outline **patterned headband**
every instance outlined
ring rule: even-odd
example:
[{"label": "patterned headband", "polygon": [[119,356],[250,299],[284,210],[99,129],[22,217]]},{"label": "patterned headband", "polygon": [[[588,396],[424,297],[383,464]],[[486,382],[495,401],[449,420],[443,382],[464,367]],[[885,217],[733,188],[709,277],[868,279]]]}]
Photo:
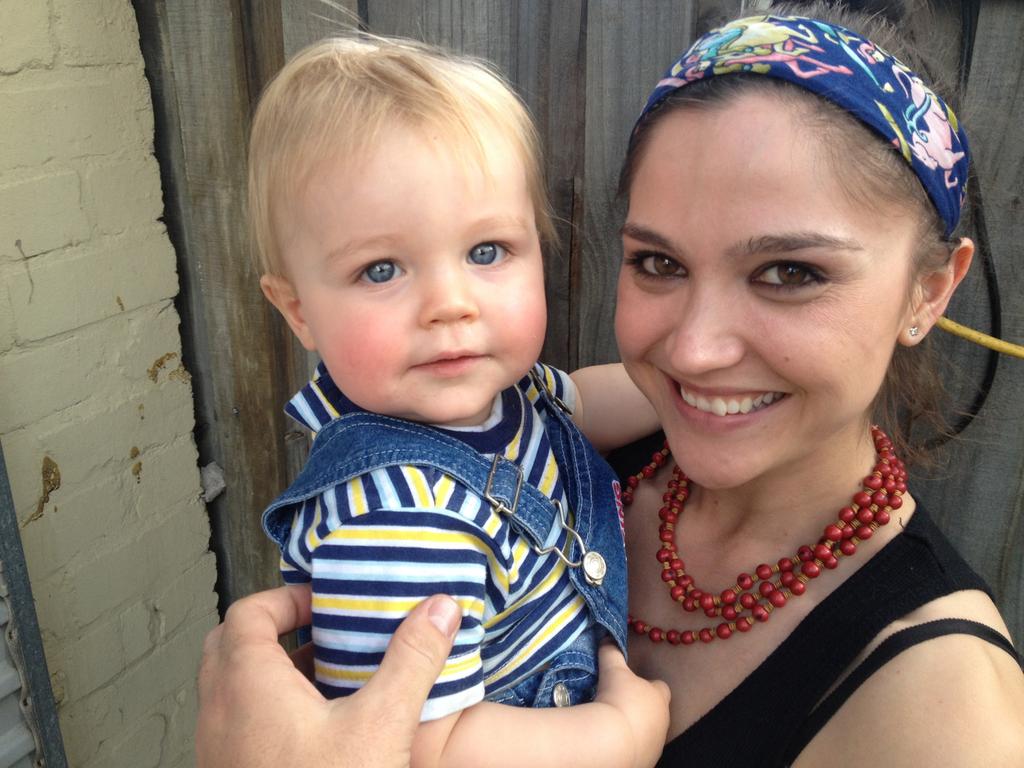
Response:
[{"label": "patterned headband", "polygon": [[652,109],[678,89],[710,77],[736,73],[755,73],[786,80],[829,100],[869,126],[898,149],[917,175],[944,222],[946,238],[950,236],[957,226],[965,193],[969,158],[967,138],[951,108],[904,64],[868,40],[847,29],[809,18],[767,15],[735,20],[702,36],[674,63],[652,92],[636,124],[640,125]]}]

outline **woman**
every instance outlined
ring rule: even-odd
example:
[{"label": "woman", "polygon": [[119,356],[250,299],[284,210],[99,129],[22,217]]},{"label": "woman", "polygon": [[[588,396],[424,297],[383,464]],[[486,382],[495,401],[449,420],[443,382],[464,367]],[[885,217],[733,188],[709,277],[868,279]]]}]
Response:
[{"label": "woman", "polygon": [[[922,406],[919,350],[970,264],[974,245],[954,236],[968,163],[966,141],[950,110],[908,70],[861,36],[804,18],[739,21],[704,36],[662,80],[637,124],[621,180],[628,199],[616,326],[622,359],[663,420],[664,435],[613,457],[629,481],[625,495],[632,620],[631,665],[640,676],[665,679],[673,690],[669,741],[660,765],[1017,765],[1024,762],[1024,678],[985,585],[950,548],[913,497],[903,472],[904,438],[880,407],[895,400]],[[876,36],[887,32],[874,21],[817,8],[803,11]],[[889,435],[870,427],[879,417]]]},{"label": "woman", "polygon": [[[637,123],[621,179],[630,204],[624,225],[616,327],[620,353],[632,378],[656,407],[667,439],[667,449],[632,456],[633,490],[626,520],[633,636],[629,660],[638,675],[666,679],[674,693],[664,765],[814,764],[841,755],[843,765],[1024,763],[1024,682],[1003,624],[980,579],[953,552],[906,488],[900,453],[902,434],[872,430],[883,402],[920,400],[911,353],[926,338],[970,264],[974,244],[954,237],[967,171],[967,143],[951,112],[912,72],[860,35],[807,18],[741,19],[703,37],[666,73]],[[825,695],[898,629],[927,623],[885,646],[907,649],[873,673],[867,664],[830,701]],[[837,19],[843,27],[882,26],[872,19]]]}]

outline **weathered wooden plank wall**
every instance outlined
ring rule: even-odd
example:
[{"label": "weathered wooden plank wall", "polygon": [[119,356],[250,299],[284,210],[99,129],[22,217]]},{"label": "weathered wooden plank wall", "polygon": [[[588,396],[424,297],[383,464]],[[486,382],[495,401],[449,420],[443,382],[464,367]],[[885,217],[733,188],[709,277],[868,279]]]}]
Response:
[{"label": "weathered wooden plank wall", "polygon": [[[171,155],[185,247],[182,268],[199,334],[217,342],[196,341],[198,384],[216,394],[199,418],[211,434],[209,456],[230,466],[228,499],[213,513],[226,519],[219,531],[227,600],[275,579],[271,555],[256,557],[237,548],[260,548],[257,511],[283,483],[301,457],[303,444],[277,417],[284,396],[309,366],[262,307],[237,229],[240,218],[241,141],[253,92],[281,59],[276,43],[288,54],[317,39],[361,26],[375,33],[408,35],[491,60],[510,78],[532,110],[546,146],[548,178],[562,242],[548,253],[546,270],[550,320],[544,359],[567,368],[616,358],[612,323],[621,213],[614,187],[630,126],[654,80],[701,29],[764,4],[756,0],[324,0],[219,0],[202,5],[185,2],[172,14],[162,4],[151,27],[167,38],[159,47],[160,82],[183,103],[166,127],[183,150]],[[921,40],[931,33],[934,63],[954,84],[969,71],[967,120],[978,159],[969,227],[985,251],[994,254],[1003,303],[1002,335],[1024,340],[1024,266],[1014,249],[1024,238],[1020,197],[1024,181],[1024,61],[1024,4],[1008,0],[934,0],[934,15],[913,17],[908,30]],[[958,545],[991,583],[1015,635],[1024,638],[1024,409],[1019,402],[1024,363],[1002,359],[983,407],[958,442],[940,448],[939,469],[916,487]],[[951,383],[958,404],[970,406],[988,355],[962,341],[942,337],[941,352],[963,373]],[[977,267],[949,313],[957,320],[988,330],[990,309],[983,270]],[[236,382],[243,378],[257,390],[240,399]],[[975,40],[969,68],[961,57]],[[245,413],[225,417],[239,401]]]}]

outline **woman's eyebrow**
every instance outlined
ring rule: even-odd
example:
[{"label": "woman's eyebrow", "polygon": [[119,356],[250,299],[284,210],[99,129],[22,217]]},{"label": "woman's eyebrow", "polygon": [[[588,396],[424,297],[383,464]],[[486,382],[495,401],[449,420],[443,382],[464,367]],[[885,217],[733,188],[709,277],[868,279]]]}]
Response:
[{"label": "woman's eyebrow", "polygon": [[[755,254],[780,254],[815,248],[825,248],[831,250],[860,251],[863,247],[857,240],[816,232],[793,232],[758,236],[727,248],[724,254],[730,258],[736,259]],[[634,223],[627,222],[620,228],[620,234],[669,252],[678,250],[670,240],[653,230]]]},{"label": "woman's eyebrow", "polygon": [[843,238],[816,232],[797,232],[758,236],[751,238],[745,243],[738,244],[727,249],[726,254],[731,258],[739,258],[755,254],[779,254],[815,248],[825,248],[831,250],[858,251],[863,250],[862,245],[854,239]]},{"label": "woman's eyebrow", "polygon": [[677,250],[674,246],[671,241],[654,231],[636,224],[625,222],[620,229],[620,236],[626,236],[653,246],[662,250],[673,252]]}]

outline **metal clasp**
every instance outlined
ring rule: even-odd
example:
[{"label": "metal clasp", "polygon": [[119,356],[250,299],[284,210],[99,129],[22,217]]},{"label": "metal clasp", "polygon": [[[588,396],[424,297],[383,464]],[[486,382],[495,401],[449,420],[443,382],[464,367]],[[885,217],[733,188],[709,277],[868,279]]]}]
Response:
[{"label": "metal clasp", "polygon": [[517,464],[512,463],[517,473],[517,482],[514,496],[511,508],[507,507],[503,502],[492,495],[493,485],[494,480],[499,464],[500,458],[500,454],[495,454],[487,481],[484,493],[484,498],[491,506],[494,512],[501,514],[514,515],[517,507],[523,483],[523,473],[521,467]]},{"label": "metal clasp", "polygon": [[546,392],[551,399],[566,415],[571,416],[573,411],[563,401],[547,388],[546,384],[541,380],[535,369],[531,368],[529,374],[532,381],[539,392]]},{"label": "metal clasp", "polygon": [[573,526],[569,524],[566,511],[558,500],[552,500],[558,510],[560,527],[573,539],[578,543],[581,551],[580,559],[574,563],[564,553],[561,548],[554,546],[543,548],[535,546],[533,548],[536,553],[541,555],[554,554],[570,568],[583,568],[584,577],[588,583],[594,586],[601,586],[607,569],[604,558],[598,552],[588,550],[582,538]]},{"label": "metal clasp", "polygon": [[[582,538],[568,520],[567,512],[558,500],[552,499],[558,513],[558,519],[561,529],[579,545],[581,552],[580,559],[574,562],[567,557],[561,548],[555,545],[544,547],[532,545],[533,551],[539,555],[553,554],[569,568],[583,568],[585,580],[593,586],[601,586],[607,570],[606,562],[600,553],[588,550]],[[514,517],[520,496],[523,482],[523,472],[519,465],[513,464],[517,473],[517,483],[511,508],[493,495],[493,484],[501,456],[496,454],[488,477],[483,497],[490,505],[494,512]]]}]

